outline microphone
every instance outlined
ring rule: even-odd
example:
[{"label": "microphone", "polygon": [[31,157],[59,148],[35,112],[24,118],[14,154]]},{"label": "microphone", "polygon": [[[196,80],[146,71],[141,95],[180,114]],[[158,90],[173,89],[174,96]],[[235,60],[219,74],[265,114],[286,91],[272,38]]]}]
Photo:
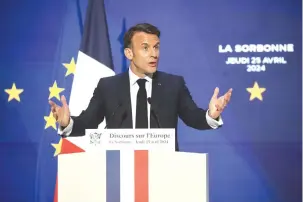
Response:
[{"label": "microphone", "polygon": [[104,129],[107,129],[111,122],[114,116],[118,110],[118,107],[119,109],[122,105],[122,102],[120,102],[116,107],[112,114],[111,115],[108,120],[109,120]]},{"label": "microphone", "polygon": [[[155,117],[157,122],[158,128],[162,128],[160,124],[159,118],[157,113],[156,112],[153,108],[151,108],[151,112]],[[148,96],[147,100],[150,105],[151,105],[151,98],[149,97]]]},{"label": "microphone", "polygon": [[120,127],[127,116],[127,110],[125,110],[122,115],[121,121],[119,125]]}]

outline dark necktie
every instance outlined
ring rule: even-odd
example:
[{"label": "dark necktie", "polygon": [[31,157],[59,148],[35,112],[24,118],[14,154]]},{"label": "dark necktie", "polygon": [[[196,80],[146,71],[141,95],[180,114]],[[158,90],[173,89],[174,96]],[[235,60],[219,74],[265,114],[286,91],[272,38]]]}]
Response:
[{"label": "dark necktie", "polygon": [[148,128],[148,124],[147,105],[147,95],[145,87],[145,84],[146,80],[144,79],[139,79],[137,82],[139,86],[139,90],[137,94],[137,98],[136,115],[136,128]]}]

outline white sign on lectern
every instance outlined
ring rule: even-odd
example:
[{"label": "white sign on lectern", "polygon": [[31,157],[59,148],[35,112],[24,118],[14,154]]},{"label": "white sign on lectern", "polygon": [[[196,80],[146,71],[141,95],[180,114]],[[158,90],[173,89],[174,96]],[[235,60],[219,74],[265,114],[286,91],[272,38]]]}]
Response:
[{"label": "white sign on lectern", "polygon": [[[188,201],[193,202],[208,202],[208,183],[207,160],[207,154],[180,152],[175,152],[175,129],[107,129],[101,130],[95,129],[93,130],[86,130],[86,134],[84,140],[85,152],[59,155],[58,160],[58,202],[63,202],[67,201],[80,202],[87,201],[94,202],[165,202],[169,201],[180,202]],[[146,189],[148,196],[147,201],[142,201],[138,200],[136,191],[135,175],[137,175],[135,168],[135,154],[139,150],[148,150],[146,158],[148,167],[146,169],[148,185]],[[119,185],[117,189],[112,189],[113,192],[117,190],[117,193],[109,193],[107,189],[107,182],[111,179],[107,179],[107,169],[112,169],[107,167],[106,163],[108,159],[106,153],[111,150],[118,150],[120,153],[120,162]],[[109,201],[108,194],[115,194],[120,197],[119,201]]]},{"label": "white sign on lectern", "polygon": [[89,139],[90,149],[111,150],[166,150],[175,151],[175,129],[148,129],[150,130],[142,129],[117,129],[97,130],[93,130],[89,129],[91,130],[86,130],[86,134]]}]

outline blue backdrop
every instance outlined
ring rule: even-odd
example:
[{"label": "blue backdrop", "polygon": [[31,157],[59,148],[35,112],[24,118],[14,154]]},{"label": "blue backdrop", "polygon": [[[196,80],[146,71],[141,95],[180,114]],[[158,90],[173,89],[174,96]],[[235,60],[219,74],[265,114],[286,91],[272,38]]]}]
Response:
[{"label": "blue backdrop", "polygon": [[[160,69],[172,73],[183,75],[196,102],[202,107],[207,107],[210,98],[217,85],[222,93],[230,88],[234,89],[231,102],[223,114],[224,127],[218,130],[208,131],[198,131],[185,126],[181,121],[179,127],[179,142],[182,151],[209,153],[210,202],[232,201],[237,202],[300,202],[302,197],[302,128],[302,90],[301,86],[302,72],[302,18],[302,2],[298,0],[215,0],[211,1],[159,0],[148,1],[136,0],[105,0],[108,24],[115,72],[119,73],[125,70],[126,61],[121,51],[121,35],[131,25],[141,22],[148,22],[158,26],[162,33],[161,44]],[[53,86],[55,79],[58,86],[65,89],[64,93],[68,98],[73,75],[64,76],[66,72],[63,63],[70,63],[72,58],[76,59],[81,40],[87,0],[76,0],[54,1],[47,0],[15,1],[5,0],[0,3],[1,44],[0,53],[0,105],[1,109],[0,124],[0,200],[6,202],[33,201],[42,202],[53,201],[53,197],[56,175],[56,157],[53,157],[55,149],[51,144],[59,142],[55,128],[45,124],[50,111],[48,103],[49,88]],[[20,102],[15,99],[9,101],[8,89],[12,89],[13,83],[23,91],[20,95]],[[227,64],[230,58],[237,58],[240,64]]]}]

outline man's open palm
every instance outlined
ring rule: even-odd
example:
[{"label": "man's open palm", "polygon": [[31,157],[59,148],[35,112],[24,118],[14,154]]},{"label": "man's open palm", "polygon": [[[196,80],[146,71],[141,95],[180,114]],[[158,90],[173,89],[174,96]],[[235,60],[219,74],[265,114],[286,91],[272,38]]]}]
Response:
[{"label": "man's open palm", "polygon": [[49,104],[51,105],[51,110],[55,119],[56,119],[60,126],[65,127],[69,124],[70,118],[70,111],[66,101],[66,99],[64,95],[61,96],[61,101],[62,107],[59,106],[54,103],[53,101],[49,100]]},{"label": "man's open palm", "polygon": [[212,97],[209,104],[209,116],[215,119],[219,117],[230,100],[231,95],[232,93],[232,89],[228,89],[230,90],[222,96],[218,98],[219,90],[219,88],[216,88]]}]

